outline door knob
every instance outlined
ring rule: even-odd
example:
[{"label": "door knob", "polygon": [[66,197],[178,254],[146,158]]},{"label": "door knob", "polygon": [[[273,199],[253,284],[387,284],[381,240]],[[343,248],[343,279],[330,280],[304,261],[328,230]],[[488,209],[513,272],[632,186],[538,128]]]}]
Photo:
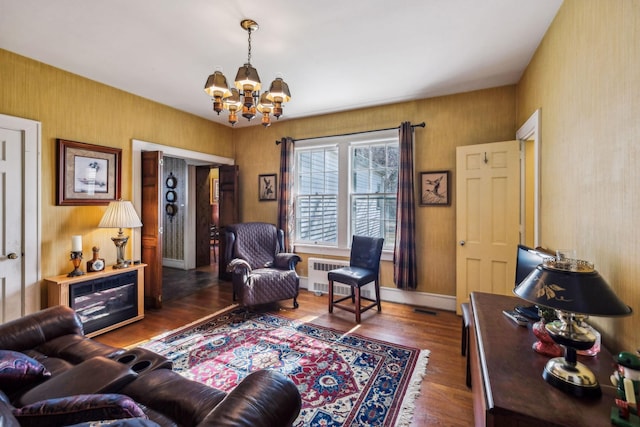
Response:
[{"label": "door knob", "polygon": [[462,240],[459,242],[460,246],[464,246],[466,242],[463,240]]},{"label": "door knob", "polygon": [[14,260],[18,258],[18,255],[15,253],[9,253],[7,256],[8,259],[10,259]]}]

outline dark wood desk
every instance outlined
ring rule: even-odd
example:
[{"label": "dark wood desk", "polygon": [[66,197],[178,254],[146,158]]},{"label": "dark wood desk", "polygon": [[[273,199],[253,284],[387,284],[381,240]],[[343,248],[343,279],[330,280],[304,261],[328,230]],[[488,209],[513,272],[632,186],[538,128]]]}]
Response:
[{"label": "dark wood desk", "polygon": [[471,296],[472,320],[470,327],[470,351],[475,426],[516,426],[520,427],[557,426],[611,426],[610,411],[614,403],[615,389],[608,379],[615,369],[615,362],[608,350],[604,349],[595,357],[579,356],[579,360],[592,370],[600,383],[603,393],[602,397],[593,399],[575,397],[565,393],[547,383],[542,377],[543,368],[549,358],[533,351],[531,346],[536,339],[531,330],[531,322],[527,328],[517,325],[502,314],[502,310],[511,309],[525,302],[515,297],[473,292]]}]

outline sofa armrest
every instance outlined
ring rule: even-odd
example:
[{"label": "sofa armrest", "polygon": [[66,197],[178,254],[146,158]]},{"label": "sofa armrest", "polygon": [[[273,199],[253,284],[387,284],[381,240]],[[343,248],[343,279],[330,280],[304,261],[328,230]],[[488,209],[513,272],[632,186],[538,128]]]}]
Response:
[{"label": "sofa armrest", "polygon": [[74,334],[84,335],[82,324],[75,312],[71,308],[63,306],[54,306],[28,315],[0,325],[0,348],[9,350],[22,351],[36,347],[52,339],[63,335]]},{"label": "sofa armrest", "polygon": [[152,410],[157,412],[183,426],[194,426],[199,424],[216,405],[227,395],[222,391],[195,381],[188,379],[169,369],[156,369],[141,375],[122,389],[122,393],[132,398],[137,402]]},{"label": "sofa armrest", "polygon": [[133,381],[139,375],[126,365],[101,356],[98,356],[85,361],[62,373],[43,382],[24,393],[18,400],[20,406],[30,405],[36,402],[51,399],[83,394],[115,393],[120,391],[125,385]]},{"label": "sofa armrest", "polygon": [[300,412],[301,406],[301,396],[295,384],[287,377],[275,371],[261,370],[250,374],[227,395],[224,400],[213,409],[197,427],[278,427],[291,426]]}]

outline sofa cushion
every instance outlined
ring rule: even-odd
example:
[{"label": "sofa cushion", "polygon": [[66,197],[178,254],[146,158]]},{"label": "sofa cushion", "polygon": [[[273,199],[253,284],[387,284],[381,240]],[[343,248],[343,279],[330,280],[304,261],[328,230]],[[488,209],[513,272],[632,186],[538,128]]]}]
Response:
[{"label": "sofa cushion", "polygon": [[52,375],[40,362],[22,353],[9,350],[0,350],[0,387],[6,391],[10,391],[41,380]]},{"label": "sofa cushion", "polygon": [[19,420],[21,427],[64,425],[75,424],[88,421],[109,420],[128,418],[147,418],[141,408],[129,397],[119,394],[91,394],[87,395],[78,395],[41,401],[13,410],[13,415]]}]

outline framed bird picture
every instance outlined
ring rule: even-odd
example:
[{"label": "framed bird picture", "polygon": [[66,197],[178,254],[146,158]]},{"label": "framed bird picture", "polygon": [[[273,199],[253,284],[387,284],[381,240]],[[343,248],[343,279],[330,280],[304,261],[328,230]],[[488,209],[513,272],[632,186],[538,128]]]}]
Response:
[{"label": "framed bird picture", "polygon": [[263,175],[259,175],[259,183],[258,187],[259,193],[259,201],[273,201],[277,200],[277,174],[265,174]]},{"label": "framed bird picture", "polygon": [[450,205],[450,186],[449,181],[450,171],[433,171],[431,172],[421,172],[421,183],[420,187],[421,191],[420,198],[420,206],[446,206]]}]

